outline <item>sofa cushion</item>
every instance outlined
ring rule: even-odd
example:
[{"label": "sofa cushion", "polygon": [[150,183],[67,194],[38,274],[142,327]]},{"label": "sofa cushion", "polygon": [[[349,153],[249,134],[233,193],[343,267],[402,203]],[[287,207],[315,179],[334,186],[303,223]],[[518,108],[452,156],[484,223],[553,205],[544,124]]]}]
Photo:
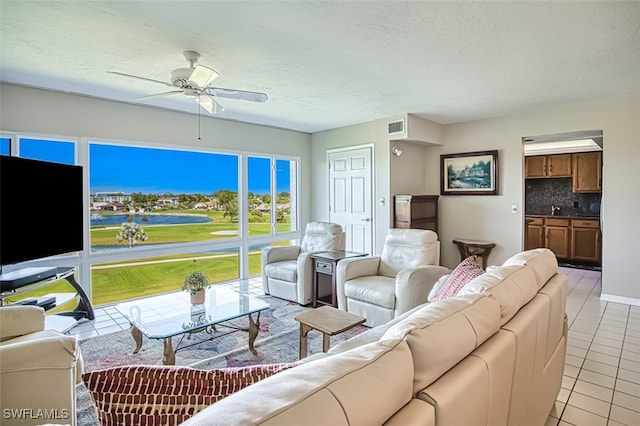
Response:
[{"label": "sofa cushion", "polygon": [[414,367],[414,392],[417,392],[430,384],[465,357],[486,340],[499,330],[500,306],[496,301],[483,294],[469,294],[427,304],[402,321],[389,328],[380,339],[405,339],[411,350]]},{"label": "sofa cushion", "polygon": [[290,260],[288,261],[280,261],[271,263],[264,266],[264,273],[267,277],[289,282],[297,282],[297,260]]},{"label": "sofa cushion", "polygon": [[550,278],[557,273],[558,269],[557,259],[554,253],[550,250],[546,248],[539,248],[522,252],[515,255],[506,260],[503,264],[503,266],[517,265],[525,265],[530,268],[531,268],[536,278],[537,290],[541,289]]},{"label": "sofa cushion", "polygon": [[499,303],[501,312],[500,325],[504,325],[508,321],[526,304],[535,296],[537,292],[536,279],[531,269],[523,266],[511,265],[513,266],[502,266],[486,273],[470,281],[460,290],[459,295],[464,295],[482,293],[487,293]]},{"label": "sofa cushion", "polygon": [[97,416],[101,425],[133,424],[140,425],[177,425],[213,403],[255,382],[296,365],[297,364],[274,364],[212,370],[212,371],[199,370],[187,367],[155,366],[131,366],[117,367],[85,373],[82,378],[97,410]]},{"label": "sofa cushion", "polygon": [[463,260],[451,273],[447,279],[430,301],[433,302],[446,299],[453,296],[457,295],[461,288],[469,281],[481,275],[485,272],[478,263],[475,256],[470,256]]},{"label": "sofa cushion", "polygon": [[346,352],[314,360],[278,374],[264,381],[257,383],[214,404],[185,422],[184,426],[200,425],[204,426],[289,425],[305,424],[358,425],[382,425],[412,399],[413,364],[407,343],[401,340],[387,340],[364,345]]}]

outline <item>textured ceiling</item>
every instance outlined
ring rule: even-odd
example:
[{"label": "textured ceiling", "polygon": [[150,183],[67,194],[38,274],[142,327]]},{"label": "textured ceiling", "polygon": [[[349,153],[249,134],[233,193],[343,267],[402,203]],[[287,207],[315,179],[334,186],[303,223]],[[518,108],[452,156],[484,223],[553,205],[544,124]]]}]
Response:
[{"label": "textured ceiling", "polygon": [[[112,75],[105,71],[117,71],[168,82],[171,70],[188,65],[181,52],[194,49],[202,54],[201,63],[221,73],[214,86],[268,93],[269,101],[264,104],[218,98],[225,110],[219,117],[309,132],[315,132],[409,112],[443,124],[521,113],[543,107],[640,94],[640,1],[569,2],[393,1],[55,1],[1,0],[0,5],[1,81],[130,102],[136,98],[170,90],[163,85]],[[145,104],[197,113],[198,105],[182,95],[146,100]]]}]

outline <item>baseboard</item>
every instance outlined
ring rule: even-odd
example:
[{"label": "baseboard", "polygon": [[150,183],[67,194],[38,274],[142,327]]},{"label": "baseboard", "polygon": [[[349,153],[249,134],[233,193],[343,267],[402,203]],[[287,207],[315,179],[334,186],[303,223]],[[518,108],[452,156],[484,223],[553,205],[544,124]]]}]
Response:
[{"label": "baseboard", "polygon": [[601,294],[600,299],[603,301],[618,303],[629,305],[638,306],[640,306],[640,299],[626,297],[606,294]]}]

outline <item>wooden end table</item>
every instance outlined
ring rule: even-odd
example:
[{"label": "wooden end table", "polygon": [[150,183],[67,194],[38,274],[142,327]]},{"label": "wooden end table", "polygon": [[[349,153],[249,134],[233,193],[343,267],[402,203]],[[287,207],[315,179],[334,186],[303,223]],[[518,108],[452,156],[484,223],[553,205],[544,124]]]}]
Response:
[{"label": "wooden end table", "polygon": [[496,244],[491,242],[477,241],[461,239],[455,239],[452,241],[458,248],[462,261],[468,257],[475,255],[482,257],[482,266],[485,271],[487,267],[488,257],[492,249]]},{"label": "wooden end table", "polygon": [[328,306],[323,306],[316,309],[311,309],[293,318],[300,323],[300,343],[299,356],[301,360],[307,356],[307,335],[310,330],[316,330],[322,332],[323,336],[323,352],[328,352],[330,344],[330,336],[336,335],[352,328],[367,321],[363,317]]},{"label": "wooden end table", "polygon": [[[313,274],[312,297],[312,305],[315,309],[318,303],[327,304],[337,308],[336,281],[336,266],[340,260],[350,258],[367,256],[367,253],[354,252],[342,250],[335,250],[333,251],[318,252],[311,255],[313,262]],[[331,278],[331,289],[332,293],[330,301],[321,300],[318,296],[319,274],[329,275]]]}]

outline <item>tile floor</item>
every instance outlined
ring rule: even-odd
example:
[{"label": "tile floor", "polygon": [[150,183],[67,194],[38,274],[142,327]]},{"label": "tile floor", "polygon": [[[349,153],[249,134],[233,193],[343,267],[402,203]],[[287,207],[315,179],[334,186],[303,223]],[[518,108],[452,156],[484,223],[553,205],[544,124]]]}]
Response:
[{"label": "tile floor", "polygon": [[[554,408],[544,426],[617,426],[622,425],[635,426],[640,425],[640,307],[601,301],[599,297],[601,289],[601,272],[567,268],[560,268],[569,277],[567,305],[566,309],[569,322],[569,335],[563,382]],[[129,323],[112,307],[96,308],[96,320],[79,324],[68,332],[81,339],[127,329]],[[255,295],[262,295],[261,277],[239,282],[240,291]],[[238,282],[223,284],[237,288]]]}]

